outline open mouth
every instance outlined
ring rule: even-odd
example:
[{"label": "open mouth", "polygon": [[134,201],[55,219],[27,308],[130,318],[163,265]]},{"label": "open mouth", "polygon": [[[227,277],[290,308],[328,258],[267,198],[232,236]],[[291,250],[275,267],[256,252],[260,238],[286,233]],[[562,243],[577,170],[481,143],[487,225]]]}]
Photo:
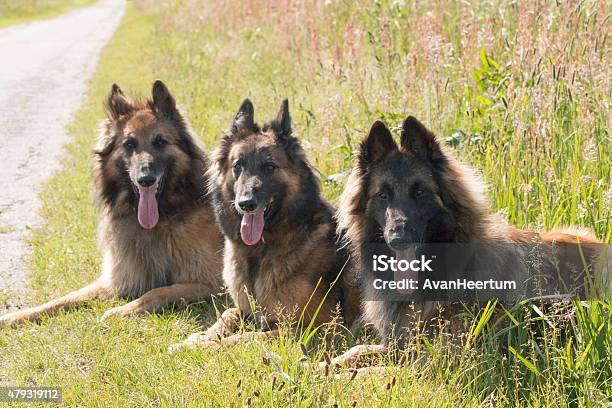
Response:
[{"label": "open mouth", "polygon": [[152,185],[146,187],[139,185],[134,185],[138,198],[138,221],[141,227],[148,230],[153,229],[157,224],[159,220],[159,215],[158,200],[162,190],[162,179],[160,176]]},{"label": "open mouth", "polygon": [[269,217],[271,205],[273,201],[272,199],[263,209],[259,209],[255,211],[242,213],[242,217],[240,229],[241,238],[246,245],[251,246],[257,244],[262,238],[265,222],[265,220]]}]

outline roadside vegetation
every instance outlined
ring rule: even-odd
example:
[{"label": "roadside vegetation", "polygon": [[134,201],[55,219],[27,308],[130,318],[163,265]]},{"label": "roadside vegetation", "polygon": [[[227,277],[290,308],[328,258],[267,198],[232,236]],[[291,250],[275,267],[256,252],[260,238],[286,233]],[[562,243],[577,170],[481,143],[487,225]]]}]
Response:
[{"label": "roadside vegetation", "polygon": [[[330,1],[301,2],[258,0],[215,2],[188,0],[161,2],[134,0],[113,40],[104,51],[88,97],[71,128],[74,135],[62,171],[52,178],[42,194],[47,225],[34,232],[32,291],[21,300],[31,305],[83,286],[100,274],[95,241],[96,212],[92,199],[89,169],[97,122],[103,117],[102,101],[115,81],[129,94],[148,96],[153,79],[163,79],[186,111],[197,133],[210,151],[246,96],[254,100],[256,120],[272,119],[282,99],[288,96],[295,128],[315,166],[321,171],[325,196],[336,202],[353,161],[352,153],[375,119],[381,118],[396,131],[404,117],[412,113],[438,134],[459,157],[481,171],[488,184],[492,207],[514,225],[539,229],[574,224],[592,228],[599,238],[609,243],[612,235],[612,139],[610,135],[610,88],[612,77],[610,38],[610,3],[603,1],[533,3],[500,1],[440,2],[385,1],[366,3]],[[465,314],[470,324],[462,350],[450,350],[442,339],[424,339],[413,346],[424,357],[370,376],[318,375],[301,362],[322,360],[324,351],[334,356],[355,343],[377,341],[367,333],[328,345],[302,337],[303,347],[288,333],[273,342],[244,344],[224,350],[197,350],[168,355],[167,347],[215,320],[215,309],[205,303],[168,310],[161,314],[99,322],[100,315],[114,304],[93,302],[84,310],[64,314],[16,329],[0,329],[0,384],[62,386],[65,406],[249,405],[338,406],[516,406],[519,399],[531,406],[603,406],[612,398],[612,361],[611,307],[610,298],[575,304],[573,313],[546,316],[537,306],[525,304],[506,310],[494,303],[475,315]],[[229,302],[221,295],[214,302],[219,311]]]},{"label": "roadside vegetation", "polygon": [[56,16],[72,8],[86,5],[94,3],[97,0],[2,0],[0,3],[0,28],[15,24],[29,22],[35,20],[49,18]]}]

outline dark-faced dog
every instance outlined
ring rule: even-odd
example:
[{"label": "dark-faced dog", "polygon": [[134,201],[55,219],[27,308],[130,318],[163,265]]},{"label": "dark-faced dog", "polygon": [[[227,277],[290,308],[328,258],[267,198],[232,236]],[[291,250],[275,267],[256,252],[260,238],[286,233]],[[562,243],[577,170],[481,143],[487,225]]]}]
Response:
[{"label": "dark-faced dog", "polygon": [[42,314],[77,306],[90,299],[105,298],[115,295],[136,299],[123,306],[108,310],[103,317],[117,314],[126,315],[155,310],[170,302],[181,300],[197,300],[209,297],[222,288],[222,237],[215,223],[212,206],[206,195],[205,171],[209,162],[193,134],[187,121],[176,107],[174,98],[160,80],[153,84],[151,100],[140,102],[126,97],[117,85],[113,85],[106,103],[108,118],[102,125],[98,144],[94,152],[93,176],[97,200],[100,206],[99,243],[103,255],[102,276],[93,283],[79,290],[39,306],[8,314],[0,318],[0,324],[14,324],[34,319]]},{"label": "dark-faced dog", "polygon": [[[343,323],[350,327],[359,312],[358,291],[349,282],[350,271],[346,270],[347,253],[339,246],[335,231],[334,210],[321,196],[319,179],[292,130],[288,102],[284,101],[276,119],[260,127],[255,123],[253,104],[248,99],[243,102],[228,134],[223,137],[220,147],[213,153],[213,164],[210,171],[211,191],[217,221],[225,238],[224,271],[222,275],[237,308],[227,310],[216,324],[205,333],[192,335],[183,345],[211,346],[236,343],[246,336],[263,338],[276,335],[278,323],[293,313],[302,316],[302,323],[308,325],[313,319],[316,326],[332,321],[337,305],[341,305]],[[235,329],[240,315],[255,319],[262,331],[258,333],[226,335]]]},{"label": "dark-faced dog", "polygon": [[362,295],[364,299],[364,319],[376,328],[382,340],[380,345],[359,345],[334,360],[332,364],[351,365],[364,354],[377,354],[389,352],[392,339],[396,342],[395,346],[404,347],[410,332],[415,330],[418,324],[429,321],[439,313],[439,303],[432,301],[394,301],[378,297],[372,284],[371,245],[381,245],[392,254],[397,254],[416,244],[454,243],[505,244],[542,244],[548,252],[552,243],[598,243],[591,232],[567,229],[541,233],[518,229],[507,224],[490,212],[483,186],[471,170],[461,164],[445,151],[432,132],[412,116],[404,120],[399,146],[388,129],[380,120],[375,123],[360,147],[355,166],[348,180],[338,211],[339,230],[346,231],[353,261],[358,264],[362,278]]}]

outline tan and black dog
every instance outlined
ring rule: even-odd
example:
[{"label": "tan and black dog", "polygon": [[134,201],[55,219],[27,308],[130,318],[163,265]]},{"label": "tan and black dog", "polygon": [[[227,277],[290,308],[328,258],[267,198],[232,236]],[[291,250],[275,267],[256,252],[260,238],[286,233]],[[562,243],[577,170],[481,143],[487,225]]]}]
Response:
[{"label": "tan and black dog", "polygon": [[[234,344],[246,337],[266,338],[277,335],[278,322],[294,313],[302,316],[306,326],[314,319],[315,326],[333,321],[337,306],[341,306],[343,324],[350,327],[359,315],[358,287],[351,285],[352,276],[347,268],[347,252],[338,243],[333,207],[322,198],[319,179],[292,130],[287,99],[283,102],[276,119],[260,127],[254,122],[254,107],[247,98],[242,104],[230,130],[223,138],[219,147],[213,154],[213,163],[210,170],[211,192],[217,221],[225,238],[224,271],[222,275],[237,308],[228,309],[214,326],[206,332],[193,334],[183,345],[212,347],[225,344]],[[254,318],[262,331],[255,333],[240,333],[229,336],[236,328],[240,316]]]},{"label": "tan and black dog", "polygon": [[594,244],[598,242],[591,232],[584,229],[570,229],[539,232],[519,229],[508,224],[491,212],[484,194],[484,185],[471,170],[452,157],[429,130],[414,117],[409,117],[404,121],[399,146],[394,140],[388,128],[380,121],[376,121],[360,147],[356,162],[345,188],[338,211],[339,230],[346,232],[352,259],[360,270],[364,303],[364,320],[375,327],[382,340],[381,345],[359,345],[333,360],[333,365],[350,366],[363,355],[387,353],[390,349],[390,341],[396,341],[393,345],[402,348],[409,332],[415,330],[418,324],[427,322],[439,313],[441,305],[433,301],[418,302],[378,299],[372,284],[371,256],[369,252],[372,245],[382,245],[394,254],[403,251],[409,246],[433,243],[448,243],[510,246],[520,251],[520,244],[541,245],[548,254],[552,244]]},{"label": "tan and black dog", "polygon": [[153,84],[151,100],[135,101],[125,96],[119,87],[114,84],[106,102],[108,118],[103,122],[97,147],[94,152],[93,180],[100,209],[100,221],[98,234],[100,249],[103,254],[102,275],[93,283],[81,289],[39,306],[14,312],[0,317],[0,326],[35,319],[44,314],[77,306],[90,299],[117,296],[136,299],[123,306],[108,310],[103,317],[116,314],[127,315],[156,310],[169,303],[183,299],[189,301],[204,299],[220,291],[222,284],[222,237],[215,223],[212,206],[205,193],[207,182],[204,175],[209,161],[193,134],[187,121],[177,108],[173,97],[161,80]]}]

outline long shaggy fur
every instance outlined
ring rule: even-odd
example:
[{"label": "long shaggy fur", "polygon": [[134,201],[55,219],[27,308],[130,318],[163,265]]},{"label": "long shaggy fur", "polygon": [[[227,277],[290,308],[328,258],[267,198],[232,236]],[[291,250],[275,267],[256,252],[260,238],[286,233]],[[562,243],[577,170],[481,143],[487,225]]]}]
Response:
[{"label": "long shaggy fur", "polygon": [[[508,224],[491,212],[485,193],[485,186],[473,170],[462,164],[436,140],[434,136],[412,117],[405,121],[401,142],[399,146],[388,137],[382,138],[372,147],[372,134],[382,128],[388,133],[385,126],[380,123],[374,125],[369,137],[362,142],[357,157],[357,162],[348,179],[337,214],[339,232],[346,232],[346,241],[353,261],[362,275],[362,294],[367,299],[374,299],[376,295],[371,287],[371,279],[364,279],[363,273],[370,273],[361,258],[365,245],[381,240],[379,235],[368,235],[366,225],[373,222],[366,211],[373,168],[378,165],[378,177],[384,178],[384,169],[389,161],[385,148],[396,155],[401,154],[405,161],[420,161],[427,162],[424,173],[437,188],[440,199],[453,222],[452,236],[446,238],[447,242],[491,244],[510,243],[578,243],[590,244],[599,242],[590,230],[583,228],[567,228],[544,232],[522,230]],[[363,304],[365,321],[375,326],[386,346],[391,336],[416,329],[417,325],[433,317],[441,306],[435,302],[424,302],[417,304],[410,302],[373,301],[367,300]],[[375,164],[371,159],[372,149],[383,151]]]},{"label": "long shaggy fur", "polygon": [[[254,122],[252,105],[246,100],[232,126],[212,155],[213,163],[208,172],[216,218],[225,237],[224,280],[236,305],[242,314],[249,316],[260,313],[266,318],[264,327],[274,327],[285,313],[305,310],[306,323],[316,316],[317,324],[331,321],[337,304],[342,304],[344,322],[350,325],[358,316],[357,289],[347,284],[351,272],[346,267],[347,253],[338,246],[335,233],[334,208],[321,197],[318,174],[310,163],[297,138],[293,135],[286,100],[278,117],[261,127]],[[270,193],[270,206],[261,242],[247,247],[240,238],[241,215],[236,208],[236,187],[239,181],[233,173],[231,157],[236,148],[247,151],[245,161],[253,160],[264,151],[268,152],[280,166],[272,175],[264,177],[263,182]],[[249,296],[253,297],[260,310],[252,311]],[[331,287],[341,272],[342,278]],[[315,311],[323,303],[318,315]]]},{"label": "long shaggy fur", "polygon": [[[115,314],[126,315],[156,310],[168,303],[182,299],[189,301],[204,299],[219,291],[222,286],[222,237],[215,224],[212,206],[205,193],[206,181],[204,173],[208,163],[207,158],[194,136],[184,115],[176,108],[174,99],[162,81],[156,81],[153,87],[152,98],[145,101],[135,101],[125,96],[117,85],[113,85],[105,105],[108,117],[102,124],[93,159],[93,177],[100,218],[98,233],[99,248],[103,255],[102,274],[95,282],[81,289],[37,307],[18,311],[1,317],[0,325],[21,323],[55,311],[77,306],[90,299],[105,298],[115,295],[136,299],[126,305],[106,311],[104,318]],[[154,166],[163,163],[164,173],[156,201],[159,208],[159,221],[152,229],[146,230],[138,224],[137,213],[139,196],[133,174],[148,163]],[[124,144],[129,137],[142,147],[134,152]],[[157,148],[153,144],[163,138],[164,144]]]},{"label": "long shaggy fur", "polygon": [[120,296],[138,297],[154,288],[187,282],[200,282],[210,286],[212,293],[222,286],[221,274],[222,262],[222,240],[214,221],[212,206],[206,194],[206,181],[205,172],[208,166],[208,160],[183,114],[176,109],[162,119],[176,130],[176,145],[171,146],[168,174],[164,176],[164,192],[159,200],[160,222],[152,231],[145,231],[139,226],[135,216],[137,197],[129,179],[122,170],[115,165],[118,145],[125,136],[123,130],[128,122],[148,124],[147,120],[161,114],[152,99],[144,101],[127,101],[117,113],[114,98],[110,98],[106,105],[110,116],[101,126],[102,131],[94,155],[93,178],[101,216],[98,233],[100,250],[104,255],[102,280]]}]

